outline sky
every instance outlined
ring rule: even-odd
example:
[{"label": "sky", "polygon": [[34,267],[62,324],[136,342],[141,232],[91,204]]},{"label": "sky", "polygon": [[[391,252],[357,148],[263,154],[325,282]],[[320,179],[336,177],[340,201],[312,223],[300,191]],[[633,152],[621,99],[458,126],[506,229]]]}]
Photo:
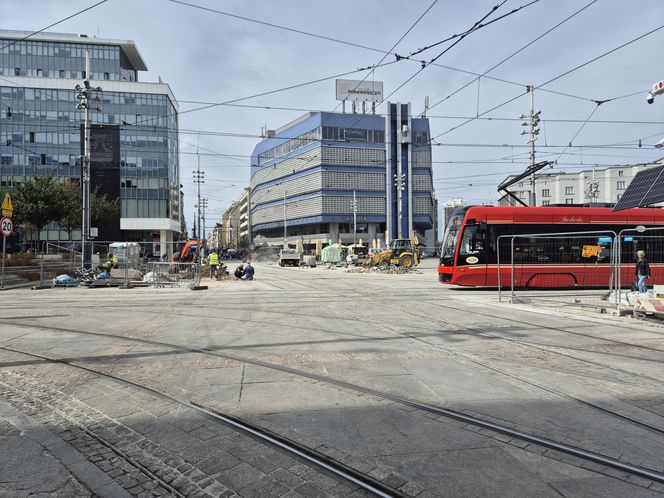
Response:
[{"label": "sky", "polygon": [[[192,172],[196,168],[198,147],[205,181],[200,190],[208,200],[206,227],[210,228],[250,182],[250,156],[263,128],[275,129],[311,110],[336,111],[335,75],[355,71],[342,78],[383,81],[386,100],[412,104],[412,115],[421,115],[427,95],[432,137],[434,186],[441,206],[451,198],[462,198],[468,205],[498,201],[496,187],[507,175],[521,172],[528,166],[528,147],[519,116],[530,111],[530,97],[525,86],[534,85],[535,110],[541,110],[541,131],[536,144],[536,159],[556,162],[552,171],[576,171],[647,162],[664,156],[654,145],[664,136],[664,95],[647,105],[646,93],[664,74],[658,47],[664,46],[664,11],[659,0],[415,0],[259,1],[189,0],[187,5],[169,0],[109,0],[48,30],[113,39],[134,40],[149,69],[139,75],[139,80],[168,82],[180,105],[180,179],[185,195],[184,213],[190,230],[193,224],[196,189]],[[39,30],[92,5],[100,0],[0,0],[0,29]],[[494,22],[398,62],[394,54],[405,55],[471,29],[481,19]],[[229,103],[235,105],[219,105],[196,111],[203,103]],[[381,63],[372,70],[356,71]]]}]

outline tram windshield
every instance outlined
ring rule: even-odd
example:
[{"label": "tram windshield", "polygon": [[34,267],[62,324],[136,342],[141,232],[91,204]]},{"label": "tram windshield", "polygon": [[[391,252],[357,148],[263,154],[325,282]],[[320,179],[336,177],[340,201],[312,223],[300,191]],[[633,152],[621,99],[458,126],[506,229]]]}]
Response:
[{"label": "tram windshield", "polygon": [[454,255],[458,237],[462,227],[463,215],[458,216],[454,216],[450,218],[446,228],[442,243],[440,264],[444,266],[452,266],[454,263]]}]

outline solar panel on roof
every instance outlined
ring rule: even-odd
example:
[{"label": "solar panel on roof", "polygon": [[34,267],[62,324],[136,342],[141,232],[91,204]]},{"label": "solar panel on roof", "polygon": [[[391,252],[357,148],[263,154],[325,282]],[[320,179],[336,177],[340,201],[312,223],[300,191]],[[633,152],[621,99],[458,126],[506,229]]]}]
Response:
[{"label": "solar panel on roof", "polygon": [[664,165],[648,169],[637,173],[619,200],[611,211],[617,211],[639,207],[643,207],[664,201]]}]

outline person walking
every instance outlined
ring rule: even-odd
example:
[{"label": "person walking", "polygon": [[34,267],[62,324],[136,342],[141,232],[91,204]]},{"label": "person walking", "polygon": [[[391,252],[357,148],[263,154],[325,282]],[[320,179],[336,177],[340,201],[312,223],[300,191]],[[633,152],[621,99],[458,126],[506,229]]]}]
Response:
[{"label": "person walking", "polygon": [[645,257],[645,251],[639,250],[637,254],[638,261],[637,259],[635,274],[637,279],[638,293],[647,293],[647,285],[646,280],[651,277],[651,272],[649,264]]}]

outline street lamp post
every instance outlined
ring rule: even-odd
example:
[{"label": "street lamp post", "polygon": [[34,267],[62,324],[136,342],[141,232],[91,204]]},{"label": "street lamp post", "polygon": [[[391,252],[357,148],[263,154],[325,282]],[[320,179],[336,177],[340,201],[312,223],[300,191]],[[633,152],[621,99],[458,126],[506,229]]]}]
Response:
[{"label": "street lamp post", "polygon": [[283,245],[284,249],[288,249],[287,228],[287,217],[286,196],[286,191],[284,188],[283,201],[283,226],[284,234]]},{"label": "street lamp post", "polygon": [[356,243],[357,223],[357,210],[358,208],[356,195],[356,191],[354,189],[353,194],[352,208],[353,212],[353,245],[355,246],[357,242]]}]

